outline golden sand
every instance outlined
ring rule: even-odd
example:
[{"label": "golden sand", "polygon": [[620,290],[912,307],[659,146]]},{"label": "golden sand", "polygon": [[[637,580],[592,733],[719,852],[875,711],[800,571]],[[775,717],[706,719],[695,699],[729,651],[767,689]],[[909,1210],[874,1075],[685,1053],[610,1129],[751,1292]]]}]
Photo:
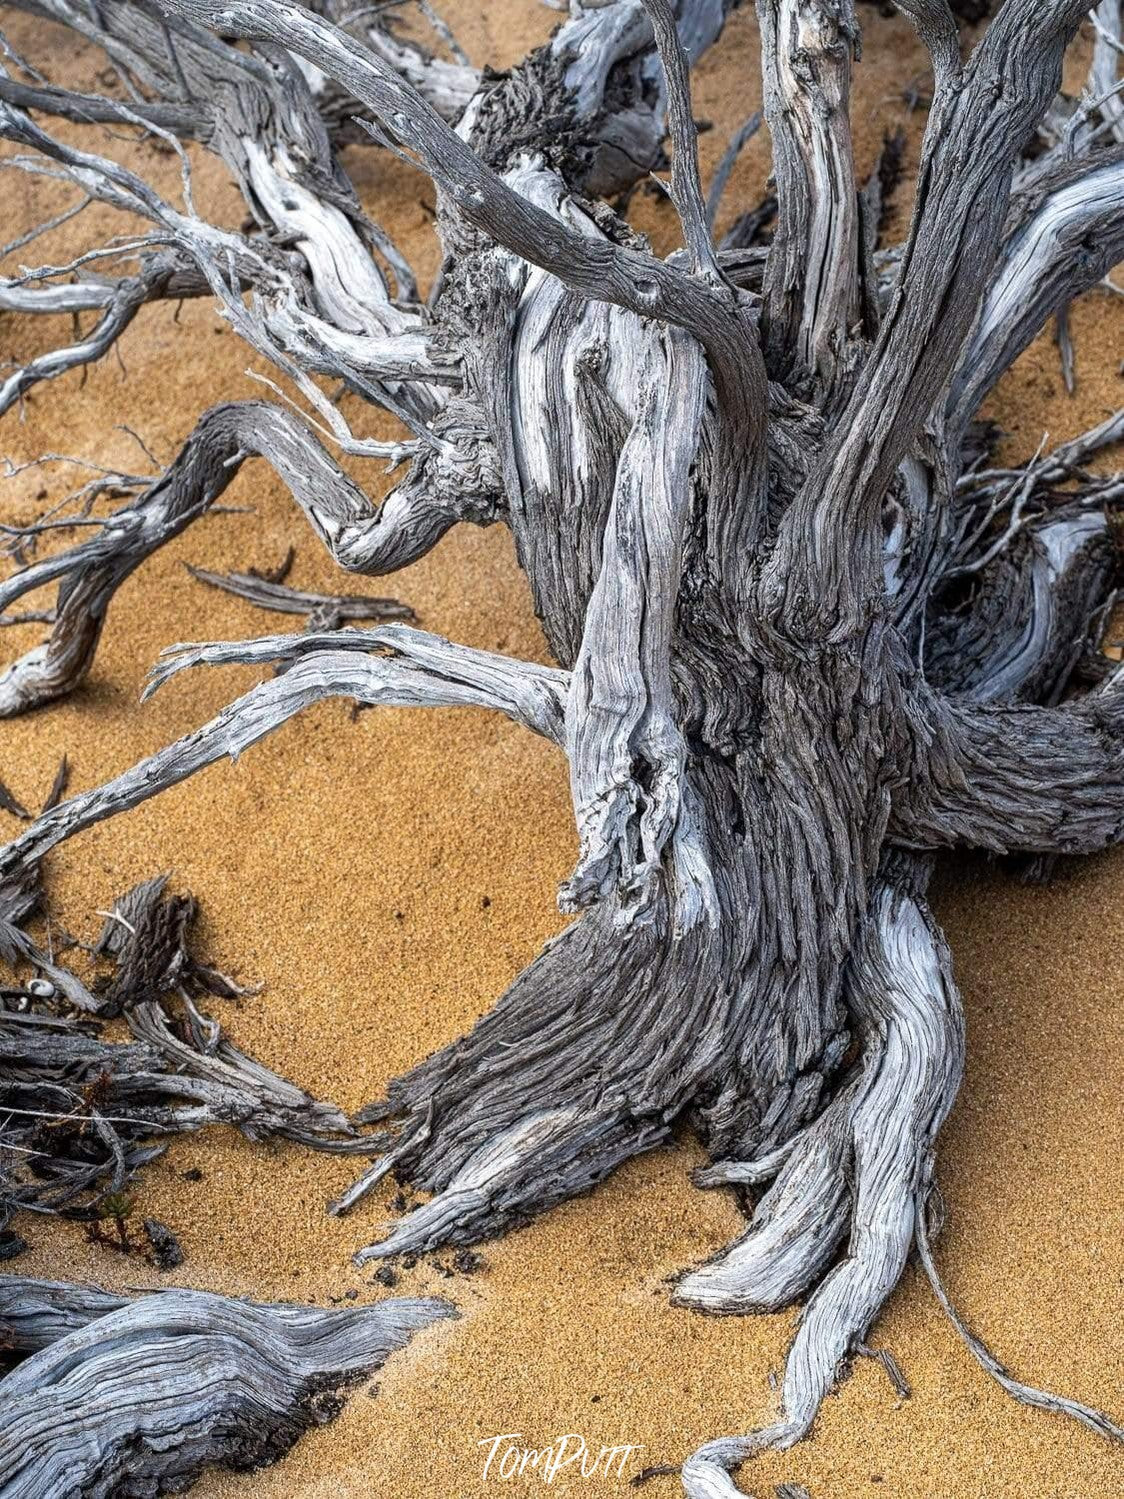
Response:
[{"label": "golden sand", "polygon": [[[266,988],[220,1014],[234,1041],[310,1090],[352,1108],[379,1094],[389,1078],[469,1026],[562,922],[552,898],[575,853],[563,760],[555,749],[480,711],[350,713],[338,702],[310,712],[252,751],[67,844],[47,861],[48,890],[63,922],[90,936],[95,912],[133,882],[165,869],[199,897],[209,958]],[[757,1426],[775,1409],[766,1373],[781,1366],[796,1314],[718,1321],[669,1308],[665,1276],[723,1245],[742,1225],[731,1198],[689,1186],[699,1147],[689,1140],[628,1165],[594,1193],[483,1249],[487,1269],[448,1280],[427,1260],[403,1274],[399,1290],[448,1292],[463,1315],[418,1337],[334,1423],[307,1436],[277,1467],[253,1477],[206,1476],[199,1499],[459,1499],[539,1490],[541,1479],[483,1480],[484,1439],[512,1431],[536,1448],[569,1431],[599,1445],[643,1444],[627,1471],[681,1458],[704,1438]],[[937,1250],[955,1300],[1016,1373],[1120,1413],[1122,1398],[1121,994],[1124,857],[1084,863],[1047,889],[1023,887],[978,865],[950,868],[937,893],[967,1011],[970,1061],[960,1102],[941,1139],[940,1176],[950,1216]],[[317,590],[393,592],[415,606],[425,626],[456,639],[542,660],[544,648],[506,532],[459,528],[427,559],[390,580],[343,580],[266,464],[248,465],[226,499],[255,513],[210,516],[155,557],[119,591],[92,676],[71,700],[0,728],[0,775],[29,806],[43,799],[64,750],[73,763],[72,791],[90,787],[198,724],[255,678],[243,669],[185,674],[142,709],[136,703],[146,669],[167,642],[258,635],[286,624],[192,582],[182,566],[270,566],[295,545],[294,583]],[[1016,1405],[976,1368],[911,1267],[871,1336],[902,1364],[914,1396],[900,1402],[879,1367],[865,1360],[823,1409],[811,1440],[742,1470],[746,1489],[800,1481],[816,1499],[1107,1499],[1123,1486],[1118,1456],[1089,1431]],[[388,1295],[349,1255],[377,1236],[395,1188],[389,1186],[339,1221],[323,1205],[351,1176],[346,1161],[215,1132],[175,1144],[138,1185],[142,1208],[173,1225],[187,1252],[180,1283],[269,1299]],[[166,461],[209,403],[263,394],[243,373],[255,361],[203,303],[145,310],[113,359],[33,392],[23,420],[5,418],[0,449],[17,461],[49,450],[142,467],[143,455],[115,423],[130,423]],[[1074,309],[1078,396],[1067,400],[1048,337],[1020,360],[991,405],[1017,456],[1086,428],[1120,403],[1121,305],[1095,293]],[[854,112],[860,168],[870,170],[884,129],[905,126],[912,169],[924,117],[903,110],[900,87],[925,66],[909,27],[863,6],[866,41]],[[743,10],[696,74],[696,114],[715,124],[701,139],[706,172],[760,96],[752,19]],[[436,265],[428,183],[382,153],[353,150],[346,161],[368,206],[427,277]],[[89,1245],[73,1224],[23,1224],[34,1248],[12,1268],[121,1286],[157,1283],[148,1267]],[[442,4],[475,59],[507,64],[545,35],[558,17],[527,0]],[[88,84],[98,64],[67,38],[15,16],[8,34],[57,78]],[[5,173],[4,237],[66,201],[48,185]],[[71,475],[55,468],[9,483],[0,496],[4,518],[29,518]],[[0,319],[2,352],[23,359],[64,337],[62,320]],[[123,227],[98,208],[44,242],[43,254],[61,259]],[[763,189],[769,149],[762,131],[735,171],[729,202],[751,205]],[[200,162],[195,191],[208,210],[237,223],[240,201],[214,162]],[[675,243],[671,206],[640,193],[635,217],[663,252]],[[177,163],[139,146],[127,155],[173,194]],[[579,1480],[567,1469],[552,1487],[561,1494],[622,1493],[622,1478]],[[6,660],[37,641],[40,630],[4,630]],[[351,398],[343,406],[361,432],[390,430]],[[370,465],[356,471],[372,493],[387,483]],[[656,1499],[679,1492],[669,1476],[645,1490]],[[891,230],[901,233],[910,204],[904,187]],[[0,813],[0,838],[18,826]]]}]

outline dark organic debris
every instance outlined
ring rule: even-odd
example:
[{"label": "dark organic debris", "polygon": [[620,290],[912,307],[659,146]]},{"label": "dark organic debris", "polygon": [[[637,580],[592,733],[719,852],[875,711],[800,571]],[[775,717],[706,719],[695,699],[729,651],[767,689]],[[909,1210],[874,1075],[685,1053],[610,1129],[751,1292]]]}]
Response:
[{"label": "dark organic debris", "polygon": [[[113,971],[94,985],[100,996],[86,1007],[98,1011],[80,1018],[68,1013],[61,990],[38,996],[29,984],[0,996],[0,1226],[23,1207],[82,1218],[91,1240],[128,1254],[144,1252],[131,1223],[138,1220],[130,1185],[139,1169],[160,1154],[170,1136],[218,1123],[233,1124],[251,1139],[282,1137],[325,1150],[364,1153],[379,1149],[379,1137],[361,1135],[335,1106],[320,1102],[244,1054],[227,1039],[219,1022],[198,1008],[202,994],[232,995],[246,991],[191,954],[190,935],[197,908],[191,896],[169,893],[166,874],[134,886],[114,903],[90,955],[113,964]],[[35,880],[8,887],[7,922],[0,926],[0,959],[11,964],[39,960],[21,925],[36,912],[42,895]],[[174,1264],[174,1237],[153,1220],[144,1222],[156,1260]],[[132,1034],[128,1041],[107,1038],[104,1020],[121,1015]]]},{"label": "dark organic debris", "polygon": [[[204,993],[221,998],[234,998],[250,992],[228,976],[195,958],[188,946],[189,935],[199,911],[192,895],[166,895],[167,873],[139,883],[115,902],[92,949],[95,956],[113,959],[117,973],[99,988],[102,1015],[116,1016],[141,1001],[162,993],[177,992],[191,1010],[190,995]],[[212,1024],[193,1014],[191,1019],[204,1030]]]},{"label": "dark organic debris", "polygon": [[151,995],[175,991],[177,986],[191,982],[194,966],[186,944],[188,931],[197,914],[194,900],[190,895],[166,897],[167,873],[141,883],[116,900],[92,949],[95,956],[113,959],[117,970],[108,981],[97,986],[103,1015],[116,1016]]},{"label": "dark organic debris", "polygon": [[0,809],[24,820],[30,820],[31,814],[27,809],[13,794],[3,781],[0,781]]},{"label": "dark organic debris", "polygon": [[67,755],[63,754],[50,789],[41,809],[42,814],[50,811],[59,804],[68,785],[70,769]]},{"label": "dark organic debris", "polygon": [[911,1398],[911,1388],[897,1361],[888,1349],[875,1349],[865,1344],[860,1344],[855,1351],[862,1356],[870,1358],[880,1363],[897,1395],[903,1400]]},{"label": "dark organic debris", "polygon": [[284,583],[287,579],[295,560],[296,552],[294,547],[290,544],[282,560],[274,569],[261,569],[251,566],[247,569],[249,575],[266,583],[276,585]]},{"label": "dark organic debris", "polygon": [[28,1243],[21,1235],[10,1229],[5,1229],[0,1232],[0,1262],[14,1258],[26,1251]]},{"label": "dark organic debris", "polygon": [[146,1217],[143,1221],[143,1228],[151,1246],[151,1259],[158,1270],[166,1272],[179,1266],[184,1260],[184,1252],[178,1240],[171,1229],[157,1219]]},{"label": "dark organic debris", "polygon": [[657,1477],[672,1475],[681,1471],[677,1465],[663,1463],[646,1467],[630,1478],[629,1483],[631,1487],[640,1487]]}]

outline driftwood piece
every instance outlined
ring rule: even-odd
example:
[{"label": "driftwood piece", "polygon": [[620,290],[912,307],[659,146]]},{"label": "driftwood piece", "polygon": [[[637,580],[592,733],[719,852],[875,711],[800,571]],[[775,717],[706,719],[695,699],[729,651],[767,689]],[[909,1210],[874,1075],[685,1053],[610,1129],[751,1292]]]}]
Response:
[{"label": "driftwood piece", "polygon": [[[24,926],[41,912],[43,901],[39,861],[29,860],[12,867],[0,879],[0,961],[13,972],[28,964],[37,971],[39,985],[45,985],[44,994],[58,994],[79,1011],[96,1012],[100,1003],[82,981],[30,936]],[[33,989],[22,997],[34,997]]]},{"label": "driftwood piece", "polygon": [[78,1289],[19,1282],[6,1289],[0,1276],[0,1303],[26,1297],[34,1308],[5,1318],[23,1347],[37,1349],[0,1382],[5,1417],[0,1438],[0,1493],[7,1499],[98,1499],[180,1491],[211,1463],[239,1469],[262,1467],[282,1456],[307,1428],[329,1421],[342,1406],[336,1390],[379,1366],[417,1331],[452,1313],[441,1300],[401,1299],[338,1310],[245,1302],[197,1291],[173,1290],[127,1302]]},{"label": "driftwood piece", "polygon": [[[267,456],[340,566],[380,574],[416,561],[457,522],[508,525],[556,666],[513,660],[396,625],[171,647],[154,671],[154,688],[188,665],[240,663],[280,669],[193,734],[32,821],[0,856],[0,886],[13,910],[28,905],[42,859],[63,840],[253,743],[306,706],[338,693],[368,704],[486,706],[547,737],[568,756],[580,855],[562,903],[580,912],[470,1032],[401,1076],[362,1118],[385,1122],[384,1153],[332,1207],[352,1209],[388,1171],[432,1196],[357,1255],[360,1262],[493,1235],[591,1185],[689,1120],[712,1157],[699,1183],[765,1186],[743,1235],[676,1285],[681,1303],[723,1313],[808,1300],[785,1370],[779,1421],[702,1448],[682,1469],[691,1499],[735,1493],[729,1470],[755,1451],[801,1438],[924,1236],[935,1139],[961,1081],[964,1041],[949,957],[924,895],[939,850],[965,846],[1050,861],[1124,840],[1124,677],[1099,650],[1115,592],[1124,477],[1092,473],[1090,460],[1124,435],[1122,414],[1014,469],[994,465],[978,404],[1038,330],[1103,277],[1120,253],[1119,3],[1097,6],[1088,96],[1061,96],[1062,57],[1086,20],[1087,0],[1007,0],[970,47],[947,0],[898,0],[932,59],[931,97],[907,242],[877,244],[883,177],[859,190],[847,100],[860,16],[852,0],[758,0],[765,107],[774,153],[774,201],[746,206],[722,248],[710,238],[717,194],[703,201],[688,65],[721,31],[723,0],[622,0],[576,5],[551,42],[504,76],[475,75],[451,44],[406,41],[378,15],[274,0],[19,1],[99,46],[133,84],[128,105],[0,76],[0,131],[23,157],[145,223],[139,272],[74,288],[56,267],[0,287],[0,304],[26,314],[80,304],[101,314],[93,336],[8,376],[12,392],[99,355],[146,298],[212,294],[235,331],[291,384],[312,416],[254,401],[206,412],[166,471],[70,549],[31,561],[0,586],[0,612],[40,585],[61,585],[50,640],[0,677],[0,712],[17,713],[71,690],[90,666],[114,588],[152,552],[214,504],[243,460]],[[220,227],[160,197],[132,170],[51,134],[49,117],[145,128],[216,152],[245,198],[251,230]],[[435,182],[443,267],[426,303],[401,255],[357,203],[336,148],[358,137],[404,157]],[[180,1037],[121,967],[125,1014],[144,1039],[211,1108],[243,1068],[190,1012]],[[657,165],[666,122],[683,249],[662,261],[604,200]],[[393,444],[356,437],[314,376],[326,375],[397,417],[409,435]],[[354,458],[408,465],[396,489],[375,506],[319,439]],[[40,1048],[100,1045],[74,1022],[15,1015]],[[1085,1410],[1006,1382],[1016,1396],[1079,1416]],[[10,920],[0,939],[17,959],[30,939]],[[260,598],[286,585],[246,576],[237,586]]]},{"label": "driftwood piece", "polygon": [[261,608],[283,613],[313,616],[329,614],[342,621],[399,619],[413,621],[416,617],[412,608],[393,599],[352,595],[326,595],[292,588],[279,581],[274,581],[245,573],[219,574],[189,565],[188,570],[197,581],[229,593]]},{"label": "driftwood piece", "polygon": [[7,1275],[0,1277],[0,1345],[4,1350],[22,1354],[40,1351],[94,1321],[130,1304],[130,1298],[105,1291],[96,1287]]},{"label": "driftwood piece", "polygon": [[280,408],[254,402],[216,407],[202,418],[196,432],[169,470],[91,541],[28,566],[0,586],[0,610],[33,589],[60,579],[65,596],[50,638],[0,674],[0,716],[25,710],[71,690],[85,676],[96,650],[106,610],[117,586],[153,551],[178,534],[221,496],[242,462],[252,453],[265,454],[292,489],[318,533],[343,565],[357,571],[375,573],[401,567],[427,551],[456,520],[467,517],[461,501],[448,494],[429,496],[399,488],[376,510],[298,419]]}]

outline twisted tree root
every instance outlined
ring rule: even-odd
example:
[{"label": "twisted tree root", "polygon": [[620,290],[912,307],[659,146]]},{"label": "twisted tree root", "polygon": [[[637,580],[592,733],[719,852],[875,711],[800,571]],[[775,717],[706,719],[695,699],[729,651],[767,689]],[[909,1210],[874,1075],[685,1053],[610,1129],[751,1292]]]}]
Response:
[{"label": "twisted tree root", "polygon": [[[133,565],[209,504],[246,452],[266,449],[340,563],[376,572],[421,555],[457,519],[508,521],[557,670],[391,629],[174,649],[156,679],[194,662],[257,661],[283,669],[195,734],[32,824],[0,863],[5,888],[24,890],[30,865],[64,838],[252,742],[307,704],[339,691],[373,703],[486,705],[545,735],[568,753],[581,850],[569,903],[593,906],[536,961],[474,1030],[390,1086],[391,1148],[336,1206],[348,1207],[390,1169],[435,1195],[362,1257],[492,1234],[592,1183],[688,1117],[718,1161],[703,1181],[776,1178],[743,1237],[680,1283],[680,1301],[726,1312],[812,1293],[788,1362],[778,1422],[699,1450],[683,1471],[690,1494],[730,1494],[729,1468],[763,1445],[797,1441],[899,1275],[928,1185],[933,1138],[956,1093],[962,1046],[957,997],[922,895],[930,850],[955,845],[1050,857],[1105,847],[1124,838],[1124,678],[1090,659],[1113,595],[1106,508],[1124,492],[1082,466],[1121,429],[1116,418],[1018,474],[964,469],[973,407],[1042,322],[1101,275],[1119,249],[1120,149],[1107,62],[1120,17],[1099,6],[1093,101],[1058,99],[1062,61],[1088,0],[1009,0],[967,57],[945,0],[899,0],[933,58],[933,91],[908,242],[877,254],[856,191],[847,99],[857,22],[851,0],[760,0],[765,104],[774,143],[777,229],[769,251],[715,253],[696,158],[686,56],[721,27],[724,0],[618,0],[576,9],[553,43],[501,80],[424,66],[426,49],[388,45],[380,25],[278,0],[100,0],[20,0],[99,44],[130,80],[137,108],[0,79],[0,132],[24,150],[19,166],[68,176],[93,200],[140,215],[182,279],[209,286],[235,330],[287,377],[349,455],[412,460],[408,478],[376,512],[298,422],[210,415],[165,477],[106,523],[102,537],[0,585],[0,607],[39,582],[63,579],[53,642],[4,679],[0,706],[15,712],[70,688],[88,665],[110,594]],[[129,123],[207,144],[230,168],[259,232],[235,234],[196,216],[185,157],[182,213],[129,169],[53,138],[28,112]],[[391,243],[365,216],[334,152],[342,107],[367,114],[355,128],[426,170],[436,185],[444,265],[428,304]],[[651,168],[666,112],[684,251],[661,261],[609,207],[579,195]],[[141,280],[97,289],[5,285],[6,306],[102,308],[100,333],[14,376],[17,386],[104,351],[143,295],[167,294],[143,255]],[[327,374],[400,418],[412,435],[398,445],[357,439],[311,375]],[[1060,699],[1090,676],[1102,684],[1082,702]]]},{"label": "twisted tree root", "polygon": [[[764,1199],[746,1236],[724,1258],[684,1279],[674,1293],[680,1302],[712,1311],[744,1311],[756,1292],[773,1296],[791,1284],[800,1289],[816,1275],[840,1234],[838,1193],[850,1197],[851,1237],[844,1258],[821,1281],[805,1308],[786,1363],[780,1420],[750,1435],[708,1442],[683,1465],[683,1484],[689,1499],[710,1499],[738,1493],[727,1471],[764,1447],[786,1448],[806,1435],[845,1358],[856,1349],[899,1278],[914,1236],[916,1194],[936,1136],[955,1098],[963,1072],[963,1020],[945,946],[916,888],[916,873],[880,886],[848,969],[848,1004],[864,1033],[863,1057],[842,1099],[837,1095],[823,1131],[813,1126],[795,1146],[776,1189]],[[803,1165],[818,1193],[810,1208],[792,1192],[792,1181]],[[786,1257],[775,1272],[764,1257],[779,1243]],[[820,1209],[817,1231],[809,1234],[805,1214]],[[826,1179],[833,1164],[841,1173],[833,1186]]]}]

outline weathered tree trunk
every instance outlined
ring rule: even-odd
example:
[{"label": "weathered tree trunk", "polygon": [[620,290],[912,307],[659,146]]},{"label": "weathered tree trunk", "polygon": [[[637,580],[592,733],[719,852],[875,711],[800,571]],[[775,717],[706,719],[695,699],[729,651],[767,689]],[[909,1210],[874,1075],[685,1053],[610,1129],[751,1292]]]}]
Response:
[{"label": "weathered tree trunk", "polygon": [[[190,737],[40,819],[4,853],[0,873],[13,881],[65,837],[250,744],[309,702],[340,692],[363,702],[491,705],[564,748],[581,850],[562,905],[578,914],[468,1035],[414,1068],[368,1113],[398,1130],[392,1148],[334,1207],[349,1209],[389,1170],[434,1195],[359,1259],[480,1239],[584,1189],[689,1118],[715,1161],[700,1184],[771,1182],[742,1238],[678,1284],[678,1300],[715,1313],[777,1307],[811,1293],[786,1371],[780,1420],[760,1433],[704,1447],[683,1469],[691,1496],[733,1493],[727,1470],[760,1446],[797,1441],[897,1280],[916,1234],[931,1265],[924,1221],[935,1140],[963,1073],[963,1028],[947,952],[923,897],[935,851],[957,845],[1043,857],[1106,848],[1124,834],[1124,692],[1102,658],[1094,691],[1078,690],[1112,589],[1106,487],[1084,471],[1087,455],[1121,435],[1119,418],[1014,475],[963,467],[978,403],[1040,326],[1124,254],[1124,158],[1097,128],[1052,140],[1013,191],[1020,154],[1047,117],[1086,0],[1008,1],[966,62],[945,0],[900,0],[933,55],[934,93],[908,243],[877,256],[869,196],[856,183],[847,105],[859,30],[851,0],[759,0],[767,122],[773,139],[778,221],[769,253],[715,248],[699,180],[685,58],[721,29],[719,0],[621,0],[576,12],[551,45],[474,94],[454,131],[388,52],[281,0],[168,0],[124,43],[136,6],[105,0],[96,24],[64,0],[26,0],[27,8],[65,20],[156,81],[161,104],[103,113],[200,139],[230,164],[260,224],[295,248],[227,234],[168,207],[124,169],[58,144],[25,110],[81,115],[89,103],[0,80],[0,131],[45,155],[103,199],[142,211],[175,244],[174,261],[130,296],[167,295],[183,261],[217,294],[236,329],[289,376],[347,452],[412,460],[407,478],[376,511],[292,415],[257,403],[208,412],[176,463],[96,538],[0,584],[0,608],[42,582],[62,579],[53,639],[7,674],[0,706],[16,712],[72,688],[89,665],[112,590],[127,572],[214,501],[249,453],[266,454],[342,565],[377,574],[422,556],[456,520],[510,525],[556,669],[471,651],[400,626],[173,649],[155,683],[196,662],[261,661],[286,667]],[[369,251],[397,260],[363,216],[334,161],[329,130],[294,56],[332,80],[374,140],[419,164],[437,182],[444,269],[429,304],[389,290]],[[660,262],[597,195],[650,167],[666,107],[684,250]],[[357,442],[306,372],[331,373],[400,416],[413,436],[398,446]],[[217,53],[234,84],[183,87],[217,65],[207,25],[254,47]],[[1041,1396],[1111,1434],[1097,1412]],[[28,367],[12,390],[55,371]]]}]

